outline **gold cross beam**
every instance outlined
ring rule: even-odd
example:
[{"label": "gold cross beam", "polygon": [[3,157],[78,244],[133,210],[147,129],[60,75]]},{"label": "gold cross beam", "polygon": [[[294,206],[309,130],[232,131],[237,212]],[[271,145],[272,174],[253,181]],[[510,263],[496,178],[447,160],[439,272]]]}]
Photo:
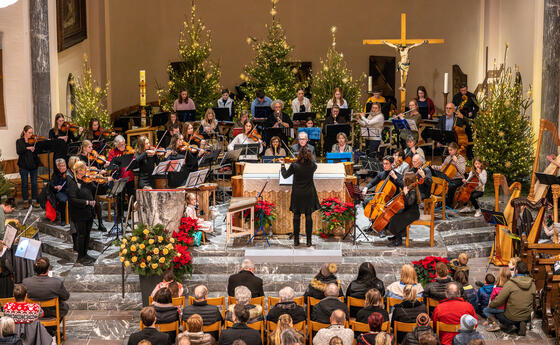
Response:
[{"label": "gold cross beam", "polygon": [[406,13],[401,13],[401,39],[363,39],[363,45],[381,45],[384,41],[395,44],[400,44],[404,47],[408,44],[413,44],[420,43],[426,40],[428,41],[428,44],[441,44],[446,41],[443,39],[406,39]]}]

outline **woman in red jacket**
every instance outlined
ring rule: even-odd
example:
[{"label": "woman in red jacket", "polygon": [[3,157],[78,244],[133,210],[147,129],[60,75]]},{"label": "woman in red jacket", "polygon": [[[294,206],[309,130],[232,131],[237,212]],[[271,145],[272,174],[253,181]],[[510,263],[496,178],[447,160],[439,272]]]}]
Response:
[{"label": "woman in red jacket", "polygon": [[417,96],[415,99],[418,104],[418,109],[421,114],[423,119],[432,119],[435,112],[435,107],[433,101],[429,98],[426,90],[424,86],[418,86],[417,91]]}]

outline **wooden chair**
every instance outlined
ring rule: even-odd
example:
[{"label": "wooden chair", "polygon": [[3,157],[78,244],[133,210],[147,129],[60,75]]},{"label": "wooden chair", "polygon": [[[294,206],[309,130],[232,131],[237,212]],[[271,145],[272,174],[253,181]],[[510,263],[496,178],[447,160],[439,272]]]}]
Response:
[{"label": "wooden chair", "polygon": [[[401,332],[408,333],[412,332],[417,325],[415,324],[417,323],[406,323],[402,322],[394,321],[393,328],[393,332],[395,341],[396,341],[398,332]],[[433,327],[433,323],[434,322],[430,321],[430,327]]]},{"label": "wooden chair", "polygon": [[[255,305],[260,305],[262,309],[262,314],[264,319],[265,313],[264,296],[260,296],[260,297],[251,298],[249,303]],[[228,296],[228,306],[232,305],[237,303],[237,302],[235,298],[236,297]]]},{"label": "wooden chair", "polygon": [[[348,297],[347,300],[347,306],[349,313],[351,309],[351,307],[355,307],[364,308],[365,306],[365,299],[360,299],[352,297]],[[356,317],[351,317],[350,320],[354,320],[355,318]]]},{"label": "wooden chair", "polygon": [[462,325],[458,324],[448,324],[438,321],[437,320],[436,327],[436,331],[437,335],[441,338],[440,332],[449,332],[458,333]]},{"label": "wooden chair", "polygon": [[308,337],[310,344],[311,345],[312,343],[313,336],[313,332],[316,332],[320,330],[321,329],[330,327],[330,324],[326,324],[312,321],[310,321],[309,320],[307,330],[308,328]]},{"label": "wooden chair", "polygon": [[[318,299],[308,296],[307,307],[307,320],[309,325],[310,320],[311,322],[310,316],[311,308],[315,305],[321,301],[321,299]],[[344,302],[344,296],[339,296],[338,299],[343,302]]]},{"label": "wooden chair", "polygon": [[424,225],[429,227],[430,231],[430,247],[434,247],[434,226],[435,210],[435,206],[437,202],[437,197],[433,196],[424,200],[424,214],[420,215],[419,219],[415,221],[406,228],[406,247],[409,247],[409,231],[411,225]]},{"label": "wooden chair", "polygon": [[[264,332],[265,324],[263,320],[252,323],[247,323],[247,326],[260,332],[261,334],[261,340],[264,344]],[[226,320],[224,324],[224,329],[232,327],[234,324],[233,322],[229,321]]]},{"label": "wooden chair", "polygon": [[[179,333],[179,325],[180,321],[174,321],[176,322],[157,324],[156,322],[155,327],[159,332],[176,332],[176,335],[180,334]],[[143,330],[146,326],[140,320],[140,330]]]},{"label": "wooden chair", "polygon": [[105,202],[107,203],[108,213],[108,221],[111,222],[112,220],[112,205],[116,205],[116,200],[114,197],[110,197],[107,195],[98,195],[97,198],[99,202]]},{"label": "wooden chair", "polygon": [[[278,297],[276,297],[268,296],[268,301],[267,312],[270,311],[271,308],[280,302],[280,298]],[[293,301],[298,305],[302,307],[305,307],[305,303],[304,296],[300,296],[298,297],[294,297]]]},{"label": "wooden chair", "polygon": [[430,310],[430,308],[434,308],[441,302],[437,300],[432,298],[426,297],[426,306],[428,315],[431,315]]},{"label": "wooden chair", "polygon": [[[365,333],[370,331],[370,329],[369,324],[350,320],[350,325],[351,329],[355,332],[360,332]],[[382,325],[381,330],[387,333],[391,332],[390,331],[390,321],[385,321]]]},{"label": "wooden chair", "polygon": [[[221,335],[222,326],[222,322],[220,321],[218,321],[214,323],[209,325],[203,326],[203,329],[202,329],[204,333],[214,332],[218,332],[218,335]],[[187,323],[185,319],[183,322],[183,331],[186,331],[188,327],[187,328]]]},{"label": "wooden chair", "polygon": [[399,304],[403,302],[403,300],[398,298],[387,297],[386,308],[388,313],[390,313],[390,310],[394,305]]},{"label": "wooden chair", "polygon": [[[306,321],[302,321],[293,325],[294,329],[301,332],[302,334],[306,335]],[[274,331],[275,331],[277,327],[277,323],[275,323],[271,321],[267,321],[266,324],[268,337]]]},{"label": "wooden chair", "polygon": [[[172,299],[172,303],[174,306],[178,306],[182,308],[184,308],[185,304],[185,298],[184,296],[180,296]],[[149,304],[150,306],[153,302],[153,296],[149,296]]]},{"label": "wooden chair", "polygon": [[[432,197],[435,197],[435,199],[424,199],[424,207],[425,211],[429,206],[427,203],[434,201],[442,203],[442,220],[446,220],[446,216],[445,199],[447,194],[448,188],[448,182],[444,179],[432,176],[432,182],[431,191]],[[436,194],[435,192],[438,187],[440,187],[442,193]]]},{"label": "wooden chair", "polygon": [[[226,304],[225,303],[225,296],[220,296],[222,297],[209,298],[208,297],[206,301],[208,305],[212,305],[220,307],[221,305],[221,310],[222,318],[225,319]],[[188,300],[188,304],[191,305],[194,303],[194,298],[193,296],[189,296]]]},{"label": "wooden chair", "polygon": [[[61,345],[61,337],[62,337],[62,341],[66,339],[65,328],[65,317],[61,318],[60,319],[59,302],[58,297],[52,299],[44,301],[38,301],[27,298],[28,303],[34,303],[39,305],[42,309],[55,307],[56,313],[56,317],[41,318],[40,321],[43,326],[48,327],[56,327],[57,331],[57,345]],[[60,326],[62,320],[62,336],[61,335]]]},{"label": "wooden chair", "polygon": [[8,298],[0,298],[0,306],[3,307],[7,303],[13,303],[15,302],[15,298],[14,297],[10,297]]}]

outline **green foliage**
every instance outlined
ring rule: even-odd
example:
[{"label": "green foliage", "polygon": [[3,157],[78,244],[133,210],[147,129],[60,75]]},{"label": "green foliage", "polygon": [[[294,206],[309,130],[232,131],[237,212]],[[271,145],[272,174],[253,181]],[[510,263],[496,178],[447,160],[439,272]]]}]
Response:
[{"label": "green foliage", "polygon": [[474,140],[474,154],[481,157],[486,164],[490,177],[494,173],[501,173],[509,180],[513,181],[526,178],[531,172],[534,153],[533,148],[534,138],[529,117],[527,111],[533,101],[529,98],[524,98],[522,85],[511,68],[506,66],[507,48],[506,44],[506,54],[504,58],[504,71],[497,81],[491,84],[489,92],[480,99],[481,110],[474,122],[475,135]]},{"label": "green foliage", "polygon": [[358,110],[361,109],[360,102],[360,90],[365,80],[365,74],[362,74],[357,80],[353,80],[352,73],[344,59],[343,53],[336,50],[336,27],[331,27],[332,38],[332,42],[331,46],[328,50],[325,58],[320,60],[321,65],[319,70],[315,73],[311,90],[313,96],[312,101],[312,108],[323,116],[328,102],[333,96],[335,88],[340,88],[344,98],[347,102],[350,109]]},{"label": "green foliage", "polygon": [[111,121],[106,106],[106,100],[109,83],[106,84],[104,88],[101,88],[93,78],[92,71],[88,61],[88,57],[85,53],[83,57],[82,73],[82,77],[69,82],[75,84],[75,103],[74,108],[75,114],[73,118],[74,122],[82,127],[87,128],[91,119],[95,118],[99,120],[101,126],[107,128],[111,128]]},{"label": "green foliage", "polygon": [[250,109],[250,103],[255,97],[256,90],[264,90],[265,94],[273,100],[278,99],[283,100],[286,104],[283,110],[290,115],[291,111],[291,100],[295,97],[297,88],[307,86],[299,84],[296,77],[297,69],[290,66],[289,59],[289,55],[293,51],[293,47],[288,45],[283,28],[276,18],[276,8],[277,0],[272,0],[273,6],[271,11],[272,19],[272,25],[266,25],[267,31],[267,35],[266,40],[259,41],[251,37],[247,39],[247,43],[251,45],[256,54],[251,64],[245,66],[244,71],[241,75],[241,79],[247,83],[240,88],[245,94],[247,98],[238,103],[237,107],[239,111],[243,109]]},{"label": "green foliage", "polygon": [[178,51],[181,58],[180,68],[177,70],[173,69],[171,64],[168,65],[167,70],[170,78],[167,89],[157,86],[157,93],[163,110],[168,111],[172,111],[174,102],[178,97],[181,90],[187,90],[189,96],[193,101],[199,113],[204,113],[207,108],[213,107],[220,96],[220,82],[221,72],[218,64],[209,59],[211,52],[211,33],[196,15],[196,7],[193,0],[190,17],[185,19],[178,44]]}]

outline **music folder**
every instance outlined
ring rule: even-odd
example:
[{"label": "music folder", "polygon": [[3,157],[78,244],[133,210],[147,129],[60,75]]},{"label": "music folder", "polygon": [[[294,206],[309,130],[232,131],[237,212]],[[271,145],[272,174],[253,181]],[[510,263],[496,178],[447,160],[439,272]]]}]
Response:
[{"label": "music folder", "polygon": [[255,106],[255,114],[253,114],[254,118],[257,119],[267,119],[272,110],[270,107],[271,106]]},{"label": "music folder", "polygon": [[22,237],[19,241],[18,245],[16,249],[15,256],[30,260],[36,260],[39,251],[41,246],[41,242],[40,241],[29,238]]}]

